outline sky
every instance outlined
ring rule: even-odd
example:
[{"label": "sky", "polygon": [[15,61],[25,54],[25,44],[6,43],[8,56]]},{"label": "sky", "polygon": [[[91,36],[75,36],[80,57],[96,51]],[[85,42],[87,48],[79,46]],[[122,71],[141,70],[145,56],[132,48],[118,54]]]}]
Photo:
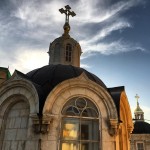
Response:
[{"label": "sky", "polygon": [[139,102],[140,106],[144,112],[146,121],[150,123],[150,101],[149,97],[150,87],[150,22],[150,0],[71,0],[2,0],[0,3],[0,67],[8,67],[12,75],[15,69],[25,73],[48,64],[49,57],[47,53],[49,48],[49,44],[56,38],[60,37],[63,33],[63,27],[65,20],[65,16],[61,14],[58,10],[66,5],[70,5],[72,9],[76,14],[76,16],[70,19],[70,27],[71,25],[70,35],[80,43],[82,51],[81,60],[81,67],[82,67],[98,76],[106,85],[108,87],[125,86],[125,90],[127,95],[132,112],[132,115],[136,106],[135,94],[139,94]]}]

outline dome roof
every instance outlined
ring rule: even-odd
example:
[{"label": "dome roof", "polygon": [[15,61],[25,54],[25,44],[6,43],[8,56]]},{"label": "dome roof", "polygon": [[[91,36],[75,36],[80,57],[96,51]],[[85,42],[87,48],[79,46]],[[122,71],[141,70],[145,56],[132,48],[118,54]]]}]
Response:
[{"label": "dome roof", "polygon": [[146,122],[142,121],[136,121],[134,124],[134,129],[132,133],[133,134],[150,134],[150,124]]},{"label": "dome roof", "polygon": [[88,78],[101,86],[106,89],[108,88],[106,86],[98,77],[82,68],[71,66],[73,65],[65,65],[59,64],[57,65],[48,65],[34,70],[28,73],[27,74],[28,77],[35,83],[42,86],[42,87],[46,87],[49,88],[49,92],[50,91],[57,85],[62,82],[66,80],[80,76],[83,72],[88,76]]},{"label": "dome roof", "polygon": [[52,90],[52,89],[60,83],[66,80],[78,77],[79,76],[84,72],[90,80],[98,84],[104,88],[107,89],[106,85],[101,81],[98,77],[82,68],[71,66],[73,65],[65,65],[60,64],[56,65],[48,65],[34,70],[26,74],[28,78],[34,85],[37,90],[39,97],[40,105],[40,109],[41,111],[44,105],[45,100],[48,95]]},{"label": "dome roof", "polygon": [[76,44],[77,43],[79,43],[77,41],[68,34],[69,35],[63,35],[55,39],[54,40],[51,44],[56,43],[62,43],[67,40],[69,40]]}]

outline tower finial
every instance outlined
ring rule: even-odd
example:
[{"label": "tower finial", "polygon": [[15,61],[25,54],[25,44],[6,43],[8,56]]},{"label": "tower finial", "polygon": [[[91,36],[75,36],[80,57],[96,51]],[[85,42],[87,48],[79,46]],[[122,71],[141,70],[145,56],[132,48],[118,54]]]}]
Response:
[{"label": "tower finial", "polygon": [[139,103],[138,101],[140,97],[138,95],[137,93],[135,97],[137,101],[137,106],[135,110],[134,111],[136,121],[144,121],[144,113],[142,109],[140,108]]},{"label": "tower finial", "polygon": [[76,15],[74,11],[70,11],[71,7],[68,5],[66,5],[64,10],[63,8],[59,9],[60,13],[63,14],[64,13],[66,17],[65,19],[64,30],[64,34],[68,34],[70,30],[69,19],[70,14],[73,18],[75,15]]},{"label": "tower finial", "polygon": [[137,93],[135,97],[137,101],[137,106],[139,104],[138,101],[138,100],[140,97],[138,95]]}]

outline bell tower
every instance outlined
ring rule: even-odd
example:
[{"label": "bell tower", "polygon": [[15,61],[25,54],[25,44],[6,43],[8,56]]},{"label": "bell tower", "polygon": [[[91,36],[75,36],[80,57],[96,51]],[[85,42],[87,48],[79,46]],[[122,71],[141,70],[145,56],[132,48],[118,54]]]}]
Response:
[{"label": "bell tower", "polygon": [[71,7],[68,5],[64,7],[66,8],[65,9],[61,8],[60,10],[59,8],[60,13],[65,14],[65,23],[63,27],[64,31],[63,35],[61,37],[57,38],[51,43],[50,42],[49,51],[48,53],[50,57],[49,60],[49,64],[55,64],[72,65],[78,67],[80,67],[80,56],[82,52],[81,53],[81,48],[78,42],[72,38],[70,37],[69,32],[71,28],[69,24],[69,16],[75,17],[73,16],[77,15],[73,12],[75,11],[71,11]]},{"label": "bell tower", "polygon": [[135,99],[136,97],[137,102],[137,106],[134,112],[136,122],[137,121],[144,121],[144,113],[142,109],[140,108],[138,100],[140,98],[136,93]]}]

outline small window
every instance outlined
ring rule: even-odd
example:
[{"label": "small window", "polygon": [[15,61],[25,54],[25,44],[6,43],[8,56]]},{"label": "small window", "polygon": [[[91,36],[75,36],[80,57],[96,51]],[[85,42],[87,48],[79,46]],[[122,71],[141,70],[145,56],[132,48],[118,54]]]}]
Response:
[{"label": "small window", "polygon": [[144,150],[144,143],[142,142],[138,142],[137,145],[137,150]]},{"label": "small window", "polygon": [[62,115],[61,132],[60,150],[99,150],[99,121],[98,117],[99,117],[97,108],[95,106],[91,101],[85,98],[81,97],[76,97],[69,101],[64,107],[62,111]]},{"label": "small window", "polygon": [[72,48],[71,44],[67,44],[66,47],[66,60],[67,62],[71,62],[72,60]]}]

